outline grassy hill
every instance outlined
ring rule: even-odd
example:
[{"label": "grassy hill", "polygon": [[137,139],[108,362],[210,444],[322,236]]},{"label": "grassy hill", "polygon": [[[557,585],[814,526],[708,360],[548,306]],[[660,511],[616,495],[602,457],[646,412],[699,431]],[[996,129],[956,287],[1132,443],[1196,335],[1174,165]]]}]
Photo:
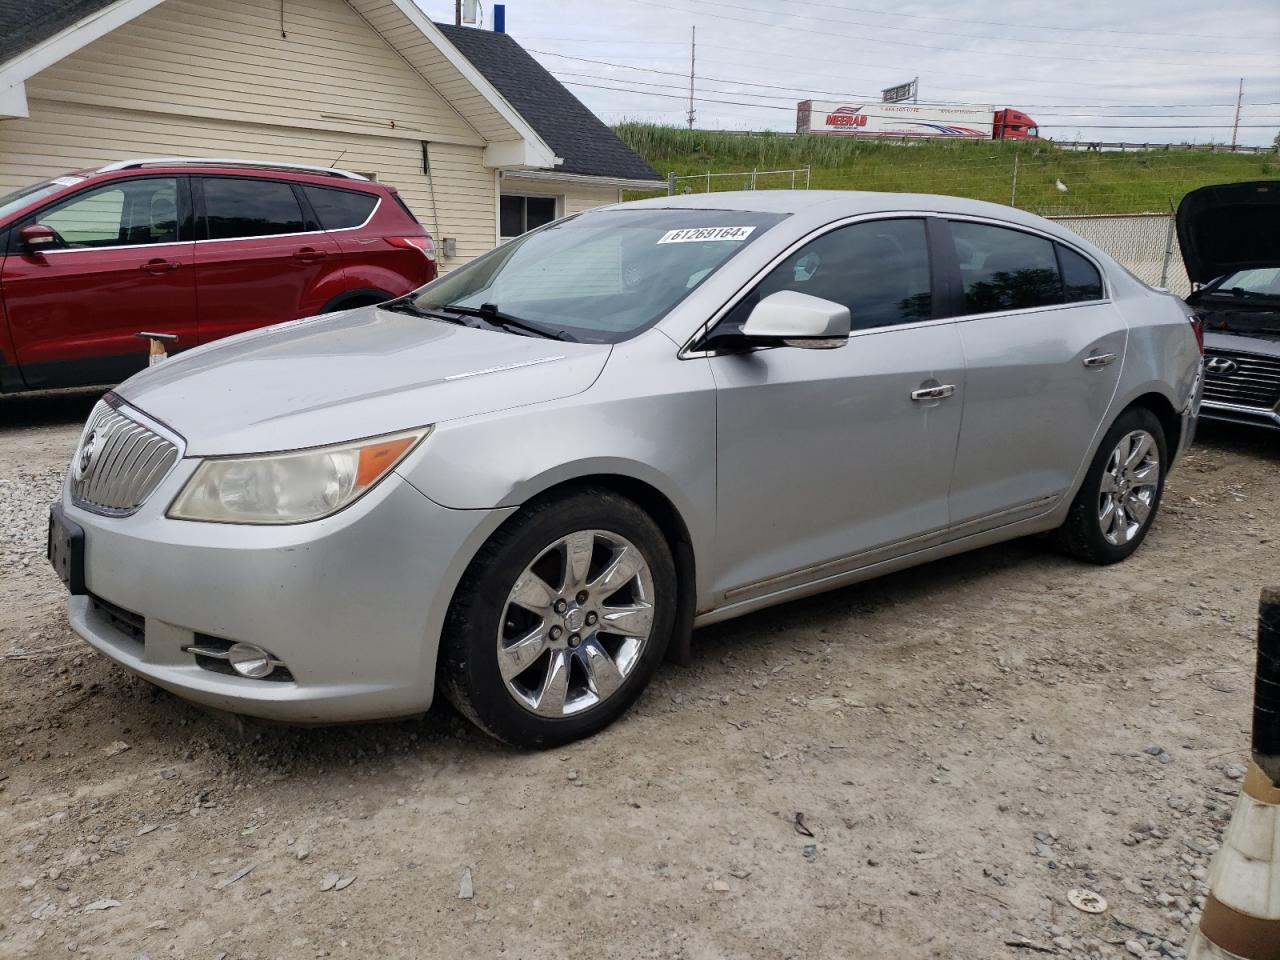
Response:
[{"label": "grassy hill", "polygon": [[[1189,190],[1213,183],[1280,178],[1280,158],[1275,154],[1251,155],[1175,150],[1123,153],[1087,153],[1062,150],[1047,142],[989,142],[923,141],[905,144],[819,136],[791,137],[767,133],[743,135],[624,122],[613,129],[660,173],[704,177],[707,172],[737,175],[712,177],[711,190],[740,190],[749,185],[753,168],[761,172],[811,166],[811,188],[939,193],[1007,203],[1014,199],[1014,168],[1017,164],[1016,206],[1047,215],[1166,212]],[[757,189],[790,187],[791,174],[757,175]],[[689,179],[678,182],[680,191],[705,192],[706,179]],[[796,186],[805,185],[802,173]]]}]

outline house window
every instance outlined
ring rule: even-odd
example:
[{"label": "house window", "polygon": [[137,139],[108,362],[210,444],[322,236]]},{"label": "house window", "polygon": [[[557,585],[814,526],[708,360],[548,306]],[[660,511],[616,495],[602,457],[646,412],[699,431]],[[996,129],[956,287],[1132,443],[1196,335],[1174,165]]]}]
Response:
[{"label": "house window", "polygon": [[500,198],[500,235],[503,240],[512,238],[551,222],[557,218],[558,198],[551,196],[529,196],[504,194]]}]

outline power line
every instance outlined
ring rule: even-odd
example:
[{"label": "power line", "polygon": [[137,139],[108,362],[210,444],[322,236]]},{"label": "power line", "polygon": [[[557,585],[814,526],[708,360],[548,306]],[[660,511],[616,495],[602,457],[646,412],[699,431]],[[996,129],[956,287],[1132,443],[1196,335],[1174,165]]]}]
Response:
[{"label": "power line", "polygon": [[[999,52],[1001,57],[1013,57],[1021,59],[1048,60],[1113,64],[1113,60],[1107,58],[1055,56],[1046,54],[1016,53],[1002,47]],[[863,37],[862,42],[904,46],[955,53],[972,53],[976,50],[957,47],[869,37]],[[756,8],[745,8],[736,2],[730,3],[719,0],[697,0],[697,2],[711,6],[740,11],[750,9],[764,13]],[[689,14],[693,11],[652,0],[629,0],[633,3]],[[830,32],[786,25],[788,32],[798,32],[831,37]],[[719,19],[751,24],[760,27],[759,21],[717,13]],[[840,20],[840,23],[858,26],[882,27],[878,24],[866,24],[859,21]],[[791,17],[820,22],[822,18],[810,17],[796,13],[787,13]],[[1187,63],[1160,61],[1164,66],[1191,66]],[[981,41],[985,38],[967,35],[963,39]],[[1190,53],[1199,51],[1179,51]],[[1264,56],[1258,54],[1249,56]]]},{"label": "power line", "polygon": [[[1100,117],[1106,119],[1184,119],[1217,118],[1218,114],[1204,113],[1180,114],[1162,114],[1148,113],[1126,114],[1076,113],[1056,113],[1049,111],[1037,115],[1051,117]],[[658,83],[627,79],[626,80],[570,71],[552,70],[553,75],[559,78],[576,78],[667,89],[682,89],[671,83]],[[730,95],[739,94],[760,99],[762,106],[768,100],[781,100],[788,101],[788,110],[795,105],[795,98],[768,94],[758,94],[747,91],[731,91],[711,90],[710,93]],[[704,76],[698,78],[704,82],[732,83],[732,81],[719,81]],[[1279,116],[1253,116],[1254,120],[1271,119],[1280,120]],[[954,104],[932,104],[927,102],[923,105],[951,106]]]},{"label": "power line", "polygon": [[[806,0],[806,6],[841,10],[847,12],[858,12],[881,16],[956,23],[968,25],[1000,26],[1015,29],[1029,29],[1092,34],[1101,33],[1185,39],[1186,34],[1084,27],[1076,28],[1051,25],[1025,24],[964,18],[952,18],[931,14],[921,15],[895,11],[878,10],[823,2],[816,0]],[[1253,40],[1253,37],[1239,36],[1213,36],[1200,34],[1201,39],[1223,40],[1235,42]],[[1156,49],[1138,47],[1130,49]]]},{"label": "power line", "polygon": [[[1190,124],[1146,125],[1124,124],[1117,125],[1103,124],[1076,124],[1066,123],[1053,125],[1081,129],[1230,129],[1233,124]],[[666,93],[566,80],[565,85],[629,93],[637,95],[682,100],[687,99],[687,94]],[[788,111],[795,109],[791,106],[765,103],[727,100],[708,97],[694,96],[697,102],[713,103]],[[1267,124],[1241,124],[1239,129],[1273,129],[1275,125]]]},{"label": "power line", "polygon": [[[776,90],[793,91],[843,98],[878,99],[879,94],[853,93],[847,90],[839,92],[764,83],[700,75],[699,79],[703,81]],[[643,67],[612,61],[568,55],[554,52],[528,48],[530,53],[597,65],[646,73],[685,78],[688,73],[651,67]],[[1075,107],[1168,108],[1193,108],[1234,107],[1235,103],[1209,104],[1028,104],[1026,108]],[[593,75],[565,73],[570,76],[584,76],[593,79],[614,79],[610,78],[598,78]],[[1251,103],[1244,106],[1271,106],[1277,103]],[[725,93],[735,93],[738,91],[713,91]],[[756,96],[745,91],[744,95]],[[641,81],[620,81],[638,83]]]},{"label": "power line", "polygon": [[[1095,39],[1087,41],[1073,41],[1058,39],[1043,40],[1030,38],[987,36],[975,34],[957,34],[953,32],[906,26],[895,26],[882,22],[872,23],[829,16],[825,17],[813,17],[802,14],[787,12],[786,16],[819,21],[826,20],[858,26],[916,34],[940,36],[952,39],[962,39],[1056,46],[1071,46],[1160,53],[1183,53],[1200,54],[1207,53],[1226,56],[1272,56],[1264,54],[1242,54],[1238,51],[1233,51],[1141,46],[1102,43]],[[872,11],[833,4],[806,1],[805,6],[835,9],[845,12],[869,12],[877,16],[895,19],[902,15],[880,11]],[[969,21],[938,17],[922,17],[918,19],[965,23]],[[737,4],[717,4],[713,5],[732,6],[742,11],[750,11],[754,8]],[[760,9],[760,13],[775,12]],[[711,4],[713,0],[701,0]]]},{"label": "power line", "polygon": [[[770,49],[769,54],[770,58],[800,59],[808,63],[825,63],[836,64],[848,68],[849,60],[817,57],[809,53],[803,54],[792,54]],[[928,76],[991,79],[990,73],[973,73],[932,69],[928,71]],[[1028,77],[1011,76],[1004,78],[1013,82],[1060,87],[1062,83],[1061,79],[1048,80]],[[748,63],[726,60],[707,60],[706,62],[732,67],[744,67],[755,70],[759,69],[759,62]],[[1076,86],[1093,86],[1114,89],[1115,82],[1090,81],[1073,77],[1072,84]],[[707,48],[740,51],[741,47],[732,47],[705,42],[701,45]],[[538,52],[567,59],[583,59],[570,55],[544,51],[538,51],[531,48],[529,52]],[[901,69],[901,62],[891,64],[896,69]],[[1233,71],[1232,77],[1233,81],[1236,75]]]}]

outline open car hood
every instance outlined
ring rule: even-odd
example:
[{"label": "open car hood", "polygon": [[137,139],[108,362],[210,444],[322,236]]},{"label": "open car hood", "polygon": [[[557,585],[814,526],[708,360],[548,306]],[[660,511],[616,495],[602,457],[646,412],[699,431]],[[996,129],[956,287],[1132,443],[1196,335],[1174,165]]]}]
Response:
[{"label": "open car hood", "polygon": [[1203,284],[1236,271],[1280,265],[1280,179],[1208,186],[1192,191],[1185,196],[1177,209],[1176,226],[1183,259],[1189,278],[1197,284]]}]

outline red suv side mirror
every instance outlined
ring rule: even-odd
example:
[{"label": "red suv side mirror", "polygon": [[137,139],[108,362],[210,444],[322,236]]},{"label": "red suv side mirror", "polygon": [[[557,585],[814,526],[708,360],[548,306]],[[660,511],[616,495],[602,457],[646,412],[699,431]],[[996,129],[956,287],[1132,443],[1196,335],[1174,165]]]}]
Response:
[{"label": "red suv side mirror", "polygon": [[19,232],[19,239],[27,251],[33,253],[38,253],[48,249],[52,249],[58,246],[58,235],[53,229],[43,224],[35,223],[22,228]]}]

